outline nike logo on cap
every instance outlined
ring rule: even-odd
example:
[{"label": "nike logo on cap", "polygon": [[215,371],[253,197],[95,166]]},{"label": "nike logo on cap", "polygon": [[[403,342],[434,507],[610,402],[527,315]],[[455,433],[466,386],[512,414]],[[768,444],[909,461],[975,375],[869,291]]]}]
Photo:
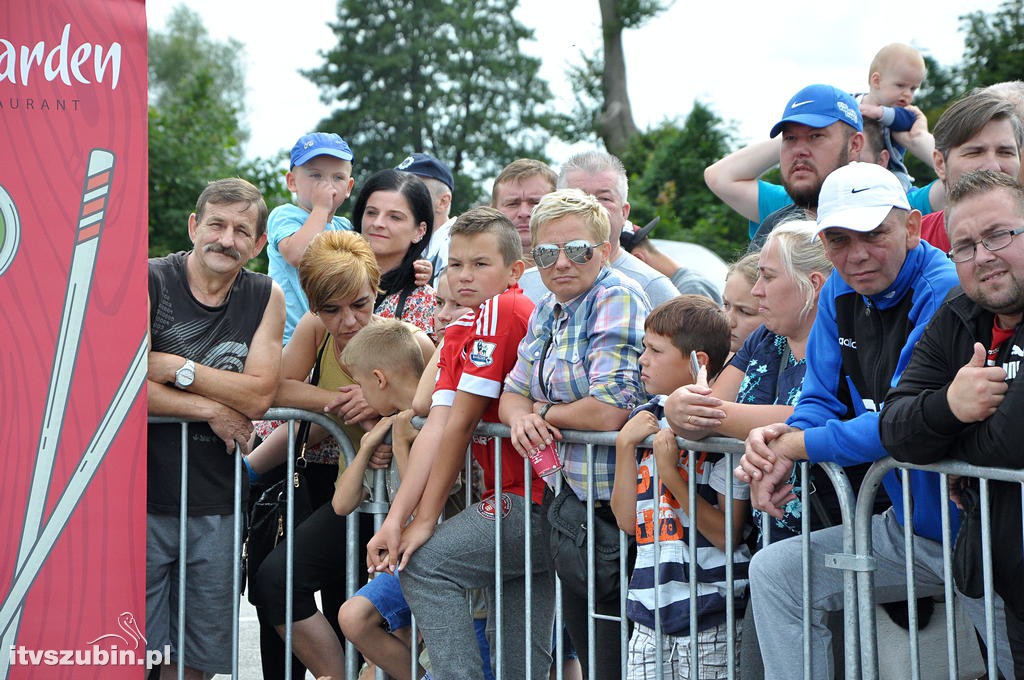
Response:
[{"label": "nike logo on cap", "polygon": [[791,108],[797,108],[814,102],[814,100],[807,100],[799,102],[794,102],[791,106]]},{"label": "nike logo on cap", "polygon": [[865,188],[857,189],[851,189],[851,194],[854,194],[862,192],[870,189],[872,187],[863,187]]}]

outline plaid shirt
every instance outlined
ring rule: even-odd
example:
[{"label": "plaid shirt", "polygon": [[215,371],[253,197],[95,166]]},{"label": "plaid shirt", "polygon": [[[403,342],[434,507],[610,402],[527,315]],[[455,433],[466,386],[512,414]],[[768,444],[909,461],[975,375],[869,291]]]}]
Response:
[{"label": "plaid shirt", "polygon": [[[590,395],[601,402],[628,410],[633,409],[645,395],[639,376],[639,356],[642,350],[643,325],[650,308],[647,296],[633,280],[604,267],[589,291],[566,303],[557,302],[550,293],[541,299],[530,318],[528,331],[519,346],[517,362],[507,377],[504,389],[537,401],[568,404]],[[560,447],[564,475],[579,498],[586,499],[587,467],[586,444],[564,444]],[[614,447],[594,446],[594,499],[610,500],[614,474]]]}]

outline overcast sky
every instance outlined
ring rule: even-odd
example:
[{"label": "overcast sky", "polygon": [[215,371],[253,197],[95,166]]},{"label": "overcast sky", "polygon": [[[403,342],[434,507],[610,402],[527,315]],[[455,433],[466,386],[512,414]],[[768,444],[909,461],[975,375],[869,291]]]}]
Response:
[{"label": "overcast sky", "polygon": [[[625,32],[628,83],[634,116],[641,129],[687,113],[696,97],[734,124],[740,139],[747,142],[764,139],[790,96],[805,85],[823,81],[854,92],[866,90],[869,61],[880,46],[896,41],[909,43],[946,65],[960,61],[963,47],[958,18],[965,5],[945,0],[926,3],[886,0],[834,3],[821,0],[792,2],[693,2],[677,0],[671,9],[641,28]],[[149,27],[161,31],[173,6],[183,3],[199,14],[214,39],[235,38],[245,45],[247,94],[246,121],[251,133],[248,150],[251,155],[269,156],[290,145],[329,113],[315,87],[298,72],[323,64],[318,52],[331,46],[334,37],[326,23],[335,17],[336,0],[295,0],[275,5],[238,0],[147,0]],[[572,94],[565,76],[567,64],[577,61],[580,49],[591,53],[600,46],[600,20],[597,0],[521,0],[516,17],[535,32],[536,40],[521,47],[542,59],[542,73],[557,97],[569,107]],[[972,7],[992,13],[999,5],[998,0],[977,0]],[[565,147],[549,149],[556,163]]]}]

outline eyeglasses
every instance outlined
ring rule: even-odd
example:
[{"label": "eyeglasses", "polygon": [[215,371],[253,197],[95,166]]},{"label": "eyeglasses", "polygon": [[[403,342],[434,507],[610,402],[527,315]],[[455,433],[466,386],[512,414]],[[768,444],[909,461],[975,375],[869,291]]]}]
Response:
[{"label": "eyeglasses", "polygon": [[537,267],[543,269],[551,267],[557,262],[560,251],[564,251],[566,256],[571,262],[582,265],[588,263],[593,257],[595,248],[608,242],[592,243],[581,239],[567,242],[563,244],[551,243],[544,243],[536,245],[531,251]]},{"label": "eyeglasses", "polygon": [[956,246],[946,253],[947,257],[954,263],[963,263],[974,259],[977,245],[981,244],[990,252],[1000,250],[1009,246],[1014,236],[1024,233],[1024,227],[1011,230],[1002,230],[994,232],[981,240]]}]

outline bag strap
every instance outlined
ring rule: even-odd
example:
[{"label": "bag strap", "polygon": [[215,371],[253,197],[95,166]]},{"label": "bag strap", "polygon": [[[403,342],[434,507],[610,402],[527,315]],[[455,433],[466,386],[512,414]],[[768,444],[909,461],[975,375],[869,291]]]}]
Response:
[{"label": "bag strap", "polygon": [[[304,420],[300,422],[298,431],[296,435],[295,446],[300,452],[297,463],[301,462],[301,467],[305,468],[306,460],[305,462],[306,443],[308,438],[311,422]],[[321,372],[321,367],[322,359],[331,336],[327,332],[318,350],[315,362],[310,375],[310,384],[315,385],[318,383]]]}]

